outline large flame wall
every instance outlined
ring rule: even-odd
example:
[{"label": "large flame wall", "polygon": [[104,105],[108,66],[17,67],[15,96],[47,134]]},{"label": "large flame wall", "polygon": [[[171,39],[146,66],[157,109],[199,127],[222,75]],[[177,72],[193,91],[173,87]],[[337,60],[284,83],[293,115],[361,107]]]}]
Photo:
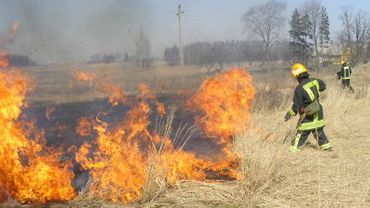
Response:
[{"label": "large flame wall", "polygon": [[[205,81],[198,92],[194,94],[188,103],[197,113],[196,121],[207,135],[215,139],[221,146],[223,151],[211,160],[199,157],[193,153],[174,148],[172,139],[153,131],[149,131],[150,119],[153,109],[161,117],[165,116],[165,106],[158,101],[146,85],[138,85],[138,95],[133,98],[128,98],[120,86],[112,83],[96,81],[99,76],[83,73],[75,73],[75,78],[107,94],[112,108],[118,105],[123,105],[129,109],[119,122],[111,123],[99,117],[99,114],[81,118],[75,130],[83,137],[89,137],[81,147],[69,148],[69,152],[76,155],[76,160],[83,168],[89,172],[92,178],[89,189],[98,198],[114,201],[128,203],[140,199],[143,194],[143,188],[148,179],[151,163],[155,161],[155,170],[164,173],[164,180],[169,184],[173,184],[182,179],[199,180],[206,180],[209,172],[231,179],[239,179],[237,162],[238,158],[231,148],[232,142],[230,138],[237,129],[237,123],[244,122],[248,123],[250,119],[249,109],[255,94],[251,76],[243,69],[233,69],[217,75]],[[42,132],[36,129],[33,123],[21,122],[20,115],[25,106],[24,101],[27,90],[27,81],[20,73],[0,72],[0,81],[0,202],[12,197],[22,203],[34,202],[41,203],[56,201],[67,201],[73,198],[76,194],[71,185],[74,176],[71,170],[71,162],[59,160],[63,153],[60,149],[46,147]],[[100,113],[107,115],[106,111]],[[104,83],[98,85],[93,83]]]},{"label": "large flame wall", "polygon": [[48,148],[44,145],[42,135],[35,128],[31,128],[32,132],[27,132],[23,127],[28,124],[19,122],[18,119],[24,106],[24,100],[27,89],[27,83],[24,77],[18,73],[7,73],[1,72],[0,75],[0,169],[0,201],[9,198],[14,198],[23,203],[28,202],[32,202],[43,203],[49,201],[64,201],[73,198],[75,194],[70,182],[74,176],[68,169],[68,164],[62,164],[57,162],[61,152],[55,149]]}]

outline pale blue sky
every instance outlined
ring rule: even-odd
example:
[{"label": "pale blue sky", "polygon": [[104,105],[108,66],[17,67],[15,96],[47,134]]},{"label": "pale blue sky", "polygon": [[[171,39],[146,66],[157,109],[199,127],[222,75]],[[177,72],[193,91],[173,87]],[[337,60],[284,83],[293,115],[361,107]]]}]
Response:
[{"label": "pale blue sky", "polygon": [[[240,20],[242,15],[249,7],[267,1],[235,0],[62,0],[0,0],[0,34],[5,34],[12,22],[18,20],[21,26],[15,43],[7,47],[10,52],[28,54],[37,61],[42,63],[59,62],[76,62],[87,59],[96,52],[110,53],[127,52],[133,54],[135,50],[135,36],[141,28],[147,33],[152,43],[153,55],[162,56],[163,49],[173,45],[177,42],[178,34],[176,11],[177,5],[181,3],[185,12],[183,17],[184,43],[191,43],[197,41],[212,41],[232,39],[244,39],[248,38],[247,34],[242,34],[243,28]],[[331,23],[332,36],[340,30],[339,14],[342,6],[351,5],[355,8],[370,12],[370,1],[364,0],[353,1],[349,0],[322,0],[323,4],[327,7]],[[286,0],[288,6],[285,16],[289,19],[294,8],[301,6],[306,1]]]}]

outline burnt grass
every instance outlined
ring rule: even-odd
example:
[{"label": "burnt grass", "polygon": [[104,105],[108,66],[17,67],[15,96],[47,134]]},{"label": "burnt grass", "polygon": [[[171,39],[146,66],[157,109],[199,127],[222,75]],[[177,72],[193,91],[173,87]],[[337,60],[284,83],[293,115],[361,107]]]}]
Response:
[{"label": "burnt grass", "polygon": [[[83,137],[76,133],[76,127],[80,118],[85,117],[91,119],[95,119],[98,114],[100,119],[107,122],[113,127],[126,118],[126,113],[130,110],[130,106],[119,105],[112,107],[107,99],[97,99],[92,101],[54,104],[37,102],[29,104],[29,107],[24,109],[21,118],[36,122],[37,128],[44,131],[47,146],[62,148],[65,150],[66,154],[60,158],[61,162],[68,160],[72,160],[73,164],[73,171],[75,175],[75,179],[72,183],[77,192],[86,184],[89,178],[88,171],[83,169],[76,161],[73,153],[66,152],[71,146],[79,147],[85,142],[95,139],[96,135],[94,132],[88,137]],[[194,124],[194,114],[185,109],[183,98],[177,95],[158,95],[157,100],[166,106],[167,112],[170,107],[176,105],[177,109],[174,117],[173,126],[174,132],[182,124],[186,123],[190,125]],[[214,140],[206,138],[200,131],[196,131],[187,142],[183,148],[186,151],[192,152],[201,157],[212,159],[212,155],[219,152],[220,148]],[[156,113],[153,104],[152,115],[151,113],[149,130],[153,132],[160,119]],[[54,108],[52,115],[48,120],[46,113],[48,108]],[[218,178],[211,173],[210,173],[210,178]],[[101,112],[109,112],[106,114],[101,114]]]}]

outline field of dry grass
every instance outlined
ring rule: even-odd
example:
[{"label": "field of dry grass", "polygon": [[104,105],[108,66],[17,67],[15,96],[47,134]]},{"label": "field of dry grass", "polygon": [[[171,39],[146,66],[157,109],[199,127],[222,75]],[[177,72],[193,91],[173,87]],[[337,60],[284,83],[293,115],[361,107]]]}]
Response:
[{"label": "field of dry grass", "polygon": [[[370,130],[368,127],[369,119],[367,116],[370,112],[369,106],[370,102],[368,95],[369,89],[368,85],[369,81],[368,70],[368,66],[360,66],[355,69],[355,73],[353,77],[353,85],[357,89],[356,93],[352,94],[347,91],[340,90],[340,81],[336,80],[335,76],[324,74],[319,76],[328,83],[328,90],[323,93],[322,100],[327,123],[326,132],[334,148],[334,152],[323,152],[319,150],[315,140],[311,136],[309,145],[301,152],[297,154],[293,154],[286,151],[287,156],[284,162],[285,167],[282,173],[285,179],[280,182],[273,188],[267,192],[268,199],[262,207],[370,207],[370,162],[369,158],[370,152],[368,148],[370,144],[368,137]],[[261,111],[256,114],[264,123],[268,123],[274,130],[275,126],[278,130],[275,134],[276,138],[282,140],[293,131],[296,121],[291,121],[287,123],[283,123],[275,119],[281,119],[284,115],[285,109],[274,111]]]},{"label": "field of dry grass", "polygon": [[94,73],[100,80],[109,80],[113,83],[121,85],[127,94],[135,93],[137,84],[145,83],[157,94],[167,94],[176,93],[181,90],[189,89],[194,89],[198,87],[204,79],[211,75],[206,68],[187,66],[187,67],[155,66],[146,70],[140,70],[130,64],[115,63],[113,64],[93,64],[53,65],[19,68],[15,69],[24,73],[34,81],[34,87],[33,92],[29,94],[28,99],[30,102],[63,103],[90,101],[95,99],[104,97],[105,94],[95,90],[92,87],[75,80],[73,76],[75,72],[85,72]]},{"label": "field of dry grass", "polygon": [[[295,127],[295,118],[284,124],[283,119],[286,111],[290,106],[295,81],[289,75],[278,72],[272,75],[260,74],[255,76],[255,82],[257,89],[257,97],[253,107],[253,129],[247,132],[236,134],[234,138],[234,147],[241,157],[241,165],[240,170],[244,179],[240,181],[181,181],[173,187],[169,187],[163,184],[161,180],[154,180],[152,185],[146,188],[150,196],[134,204],[135,207],[290,207],[370,207],[370,138],[370,130],[368,126],[370,119],[369,75],[370,65],[365,65],[354,68],[353,85],[357,92],[353,94],[340,88],[340,81],[336,80],[335,74],[325,73],[316,75],[327,83],[327,90],[322,95],[322,102],[327,123],[326,130],[329,139],[333,145],[334,152],[325,152],[318,150],[316,142],[312,137],[303,151],[298,153],[288,153],[288,142],[284,143],[284,137],[290,139]],[[142,74],[130,71],[130,76],[121,69],[94,66],[96,71],[104,73],[118,73],[115,77],[122,81],[122,85],[134,85],[140,82],[147,82],[157,93],[161,93],[161,84],[165,84],[162,93],[169,93],[186,88],[195,88],[208,76],[205,69],[199,69],[195,67],[186,73],[180,70],[174,72],[172,68],[160,69],[153,69],[152,73]],[[40,69],[34,68],[28,72],[35,77],[44,77],[40,81],[43,92],[49,90],[52,95],[53,90],[58,91],[64,83],[68,83],[67,78],[61,78],[56,82],[52,71],[49,75]],[[83,195],[67,204],[50,204],[49,207],[126,207],[121,204],[114,204],[98,200]],[[91,98],[91,94],[69,94],[67,90],[59,102],[65,102],[68,98],[74,101],[81,99]],[[70,73],[79,68],[75,66],[62,66],[63,70],[55,66],[56,73]],[[31,98],[37,101],[48,101],[56,98],[37,93]],[[17,207],[19,204],[9,202],[3,207]],[[71,93],[76,91],[71,87]]]},{"label": "field of dry grass", "polygon": [[[216,73],[214,68],[195,66],[168,66],[164,64],[156,64],[152,67],[144,70],[140,70],[134,65],[123,63],[114,63],[110,64],[74,64],[52,65],[29,67],[16,68],[10,69],[20,71],[29,77],[34,82],[33,86],[33,90],[26,99],[31,102],[47,103],[51,103],[55,104],[77,102],[89,101],[106,96],[106,93],[99,92],[92,87],[78,81],[74,79],[74,72],[87,72],[95,74],[101,80],[109,80],[113,83],[118,84],[123,87],[127,94],[132,94],[136,92],[137,85],[143,83],[149,86],[152,91],[157,94],[174,94],[180,91],[197,89],[204,80]],[[251,65],[256,66],[253,70],[259,69],[260,64],[252,63],[253,64],[246,63],[238,65],[247,68]],[[256,75],[262,79],[265,79],[263,75]],[[278,66],[281,67],[281,62]]]},{"label": "field of dry grass", "polygon": [[[326,132],[334,148],[334,152],[324,152],[319,150],[314,139],[310,137],[310,142],[301,153],[288,153],[288,144],[283,144],[284,138],[288,136],[288,141],[294,130],[296,120],[286,123],[282,122],[285,113],[290,104],[292,90],[295,83],[293,79],[284,75],[278,77],[289,78],[283,82],[269,76],[265,78],[271,82],[258,89],[266,94],[272,93],[270,97],[266,95],[255,103],[254,121],[256,128],[249,132],[235,137],[235,147],[242,157],[243,161],[241,168],[244,178],[241,182],[210,182],[206,183],[192,182],[187,181],[179,184],[177,188],[169,191],[150,204],[143,207],[155,207],[370,207],[370,170],[369,149],[370,141],[368,137],[370,131],[368,127],[370,110],[369,106],[370,100],[368,96],[369,86],[368,66],[359,66],[354,69],[353,84],[356,89],[356,93],[352,94],[340,88],[340,83],[333,74],[325,73],[317,75],[328,83],[328,90],[321,96],[327,122]],[[260,106],[278,98],[284,98],[273,105]],[[276,98],[276,94],[282,97]]]}]

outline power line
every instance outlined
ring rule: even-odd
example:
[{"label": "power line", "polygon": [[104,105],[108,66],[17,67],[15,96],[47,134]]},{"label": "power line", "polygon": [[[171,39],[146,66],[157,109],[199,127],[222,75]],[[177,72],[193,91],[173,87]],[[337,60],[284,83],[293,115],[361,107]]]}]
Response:
[{"label": "power line", "polygon": [[180,63],[183,67],[184,63],[184,57],[183,50],[182,33],[182,28],[181,15],[185,13],[184,12],[181,8],[181,4],[179,4],[177,14],[176,14],[178,17],[179,36],[179,49]]}]

